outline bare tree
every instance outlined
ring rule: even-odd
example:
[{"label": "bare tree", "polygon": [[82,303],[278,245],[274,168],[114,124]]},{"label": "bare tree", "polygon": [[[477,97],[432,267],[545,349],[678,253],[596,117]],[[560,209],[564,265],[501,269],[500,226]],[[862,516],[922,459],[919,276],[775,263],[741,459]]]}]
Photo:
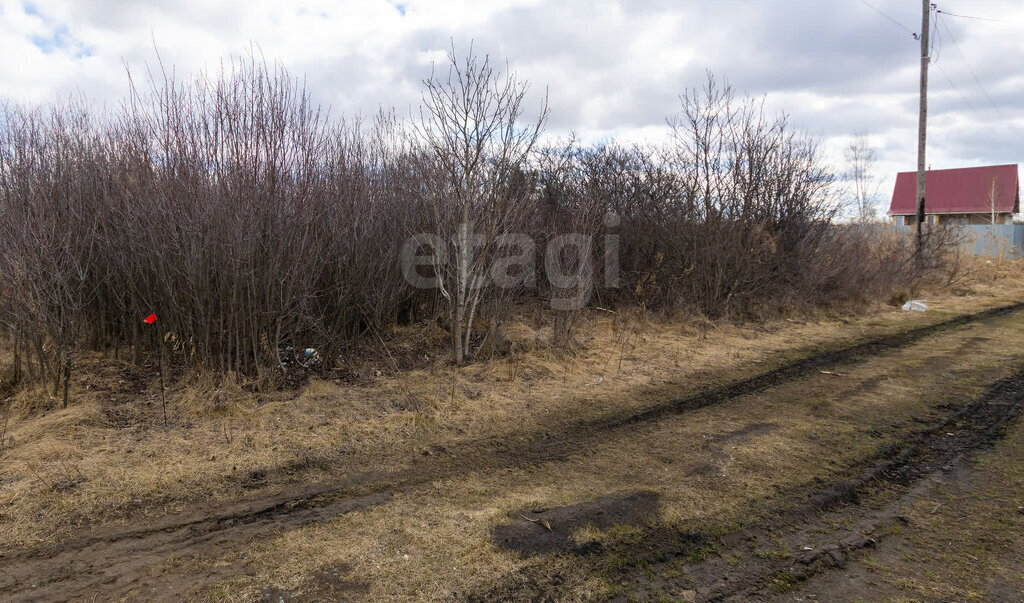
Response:
[{"label": "bare tree", "polygon": [[991,178],[988,194],[990,203],[991,215],[991,224],[996,224],[996,200],[1002,190],[1002,184],[1000,180],[996,175]]},{"label": "bare tree", "polygon": [[424,82],[423,105],[415,125],[415,132],[436,177],[427,183],[425,201],[430,210],[434,234],[453,242],[454,262],[447,262],[445,253],[436,254],[435,270],[441,295],[448,305],[455,360],[460,363],[472,354],[473,324],[483,295],[489,288],[490,271],[502,242],[518,232],[530,210],[527,201],[533,193],[532,187],[525,186],[522,169],[542,132],[548,113],[546,95],[535,117],[524,123],[525,110],[524,103],[529,86],[507,70],[503,73],[494,68],[489,57],[476,55],[471,48],[466,57],[458,58],[453,48],[449,51],[446,74],[434,73]]},{"label": "bare tree", "polygon": [[877,150],[870,143],[866,134],[858,132],[845,151],[845,158],[848,168],[848,177],[852,184],[852,191],[859,218],[863,220],[873,218],[875,210],[873,200],[878,188],[877,180],[874,173],[874,169],[878,156]]}]

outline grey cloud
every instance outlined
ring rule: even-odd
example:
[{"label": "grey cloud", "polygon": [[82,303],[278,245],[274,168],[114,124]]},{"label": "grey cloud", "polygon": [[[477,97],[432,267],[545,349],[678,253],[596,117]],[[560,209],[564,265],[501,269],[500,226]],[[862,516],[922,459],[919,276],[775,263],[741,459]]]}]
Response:
[{"label": "grey cloud", "polygon": [[[883,163],[904,164],[912,151],[917,109],[917,46],[910,34],[860,2],[749,0],[575,0],[525,5],[518,3],[462,24],[412,25],[340,52],[303,43],[302,32],[285,31],[276,18],[284,10],[319,16],[322,9],[265,5],[260,10],[240,3],[107,0],[88,2],[53,1],[40,9],[65,22],[71,33],[108,54],[92,58],[120,73],[122,57],[135,67],[152,58],[151,31],[168,56],[202,57],[214,66],[226,47],[243,54],[249,41],[269,45],[280,36],[298,40],[293,46],[274,46],[288,55],[266,57],[282,60],[294,75],[305,76],[315,99],[331,106],[335,113],[371,115],[380,106],[396,108],[401,115],[419,101],[419,82],[430,74],[421,53],[445,51],[453,39],[459,51],[473,41],[477,50],[507,61],[533,85],[534,100],[548,88],[552,106],[550,129],[557,134],[573,129],[607,134],[663,126],[665,118],[679,109],[677,96],[688,87],[702,84],[706,69],[731,82],[740,91],[767,98],[770,109],[788,111],[793,124],[833,141],[862,130],[882,137]],[[1016,161],[1022,155],[1021,128],[1012,121],[1024,106],[1024,70],[1018,65],[1024,44],[1018,32],[1024,24],[1024,13],[1012,14],[1013,0],[991,0],[968,5],[1006,20],[998,25],[946,18],[935,43],[942,48],[932,80],[932,122],[935,157],[945,161]],[[101,95],[115,95],[123,91],[92,71],[79,72],[69,61],[61,86],[85,86]],[[894,0],[871,0],[894,19],[915,31],[921,25],[917,4]],[[327,10],[321,15],[343,40],[350,26]],[[998,109],[979,90],[960,53],[967,57]],[[410,0],[408,23],[415,23],[415,14],[438,8]],[[686,61],[665,62],[664,56],[689,57]],[[195,33],[193,37],[171,37],[182,31]]]}]

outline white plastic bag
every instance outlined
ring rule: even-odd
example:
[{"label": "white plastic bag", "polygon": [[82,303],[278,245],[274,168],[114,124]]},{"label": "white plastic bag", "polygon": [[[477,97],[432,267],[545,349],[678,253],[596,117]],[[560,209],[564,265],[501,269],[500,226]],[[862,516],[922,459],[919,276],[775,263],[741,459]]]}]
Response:
[{"label": "white plastic bag", "polygon": [[912,300],[907,302],[902,306],[902,310],[907,311],[912,311],[925,312],[929,309],[925,302],[928,300]]}]

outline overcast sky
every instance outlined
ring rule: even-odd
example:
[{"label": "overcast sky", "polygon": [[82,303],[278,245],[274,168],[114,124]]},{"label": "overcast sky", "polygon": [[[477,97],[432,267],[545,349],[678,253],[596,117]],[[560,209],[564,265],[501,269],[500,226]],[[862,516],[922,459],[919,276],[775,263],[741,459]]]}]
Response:
[{"label": "overcast sky", "polygon": [[[419,101],[419,83],[451,43],[463,50],[472,40],[478,49],[507,62],[540,93],[548,89],[552,111],[548,130],[558,135],[573,130],[586,140],[658,140],[665,134],[665,117],[677,111],[679,93],[701,83],[708,69],[749,95],[766,96],[770,108],[788,111],[795,125],[820,137],[838,167],[851,135],[864,131],[879,151],[880,201],[887,208],[895,171],[916,169],[919,46],[910,33],[920,31],[920,2],[911,0],[831,0],[496,0],[215,1],[211,0],[0,0],[0,96],[20,102],[46,102],[65,92],[81,90],[98,103],[116,104],[127,90],[124,63],[139,74],[154,61],[154,45],[180,75],[218,66],[221,59],[245,53],[252,45],[307,81],[316,98],[336,114],[373,113],[382,105],[404,112]],[[1024,3],[1019,0],[951,0],[937,3],[942,11],[997,21],[940,15],[931,90],[929,161],[934,169],[1019,162],[1024,153]]]}]

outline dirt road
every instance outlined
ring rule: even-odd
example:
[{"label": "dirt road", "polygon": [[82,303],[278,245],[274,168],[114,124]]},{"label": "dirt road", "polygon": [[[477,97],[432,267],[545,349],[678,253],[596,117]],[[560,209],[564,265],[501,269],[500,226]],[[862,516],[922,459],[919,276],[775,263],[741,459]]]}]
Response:
[{"label": "dirt road", "polygon": [[1024,403],[1024,370],[997,382],[979,398],[948,409],[948,417],[914,431],[904,441],[880,451],[851,479],[824,484],[801,505],[776,511],[748,525],[713,539],[707,535],[689,534],[691,546],[679,551],[661,551],[661,555],[676,556],[690,554],[698,547],[711,547],[715,552],[704,561],[690,565],[676,580],[651,579],[647,576],[658,573],[658,563],[646,565],[642,571],[626,575],[637,597],[653,591],[681,592],[691,589],[699,600],[740,601],[775,598],[793,600],[788,591],[815,576],[846,568],[849,559],[879,544],[904,529],[908,521],[904,510],[920,497],[931,481],[968,472],[971,456],[985,450],[1004,435],[1007,424],[1017,418]]},{"label": "dirt road", "polygon": [[[494,440],[454,446],[424,458],[400,473],[351,475],[328,486],[240,503],[224,508],[198,508],[189,513],[122,528],[85,529],[77,539],[51,546],[13,552],[0,557],[0,591],[4,599],[34,601],[82,599],[108,600],[128,596],[163,600],[202,595],[208,587],[252,572],[246,562],[223,561],[225,555],[287,531],[388,503],[393,497],[418,491],[439,480],[456,480],[465,473],[493,473],[554,464],[583,455],[596,446],[630,439],[638,430],[745,397],[771,398],[776,389],[799,379],[829,379],[851,366],[874,362],[880,354],[926,346],[933,338],[947,336],[971,324],[982,334],[989,324],[1015,316],[1023,306],[1018,304],[971,315],[829,351],[818,352],[755,376],[709,391],[699,392],[636,412],[577,424],[566,430],[512,443]],[[829,479],[793,497],[768,502],[757,520],[727,533],[669,532],[659,523],[632,541],[633,570],[628,563],[614,570],[623,597],[645,598],[658,594],[716,600],[777,596],[817,574],[845,565],[847,558],[883,539],[902,520],[899,511],[918,486],[935,473],[954,471],[996,438],[1019,411],[1024,394],[1024,374],[1018,371],[999,381],[979,397],[944,406],[940,417],[845,468],[846,480]],[[484,590],[458,594],[454,598],[477,598],[557,596],[559,585],[542,563],[528,564]],[[544,522],[571,525],[567,515],[551,508],[530,517],[528,510],[517,524],[546,537],[557,532]],[[608,551],[597,545],[577,549],[582,564],[599,564]],[[673,579],[658,575],[659,563],[676,565],[687,559],[686,570]],[[732,437],[748,437],[759,428],[754,426]],[[955,364],[957,355],[950,352],[944,362]],[[638,516],[637,522],[647,526],[649,518]],[[531,592],[531,583],[547,590]]]}]

